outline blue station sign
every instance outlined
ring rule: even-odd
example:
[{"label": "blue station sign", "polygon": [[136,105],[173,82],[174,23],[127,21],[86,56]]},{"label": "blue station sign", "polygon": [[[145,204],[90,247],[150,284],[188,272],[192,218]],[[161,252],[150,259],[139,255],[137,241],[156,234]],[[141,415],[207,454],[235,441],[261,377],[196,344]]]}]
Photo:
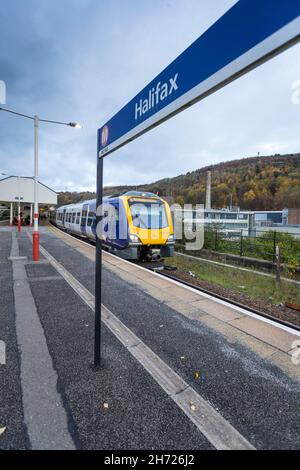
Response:
[{"label": "blue station sign", "polygon": [[98,157],[107,155],[176,114],[251,70],[300,40],[300,0],[239,0],[236,4],[167,67],[125,106],[102,127],[98,131]]}]

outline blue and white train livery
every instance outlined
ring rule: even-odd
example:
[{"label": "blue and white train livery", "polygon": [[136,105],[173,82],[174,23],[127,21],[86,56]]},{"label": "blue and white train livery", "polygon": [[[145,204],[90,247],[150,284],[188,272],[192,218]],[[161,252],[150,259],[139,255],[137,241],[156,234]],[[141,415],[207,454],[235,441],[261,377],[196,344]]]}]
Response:
[{"label": "blue and white train livery", "polygon": [[[150,260],[154,258],[174,256],[174,232],[171,211],[168,203],[156,195],[148,192],[129,191],[122,194],[108,196],[103,199],[103,209],[102,230],[100,230],[105,248],[126,259],[139,260]],[[52,221],[56,226],[69,232],[92,240],[96,240],[96,199],[76,204],[72,204],[60,207],[53,213]]]}]

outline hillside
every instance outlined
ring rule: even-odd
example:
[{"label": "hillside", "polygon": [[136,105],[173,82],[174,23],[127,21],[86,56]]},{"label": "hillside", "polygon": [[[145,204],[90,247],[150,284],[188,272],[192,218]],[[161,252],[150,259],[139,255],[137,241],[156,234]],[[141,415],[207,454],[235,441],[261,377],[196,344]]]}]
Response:
[{"label": "hillside", "polygon": [[[208,169],[212,169],[212,207],[219,208],[229,206],[232,194],[232,201],[234,205],[239,205],[242,209],[261,210],[277,210],[287,207],[291,208],[300,206],[300,154],[267,156],[245,158],[217,164],[210,167],[206,167],[172,178],[163,179],[147,185],[110,187],[104,190],[105,195],[131,189],[145,190],[157,193],[161,196],[173,196],[178,203],[198,203],[203,204],[205,199],[206,174]],[[59,193],[59,204],[65,204],[95,197],[95,193]]]}]

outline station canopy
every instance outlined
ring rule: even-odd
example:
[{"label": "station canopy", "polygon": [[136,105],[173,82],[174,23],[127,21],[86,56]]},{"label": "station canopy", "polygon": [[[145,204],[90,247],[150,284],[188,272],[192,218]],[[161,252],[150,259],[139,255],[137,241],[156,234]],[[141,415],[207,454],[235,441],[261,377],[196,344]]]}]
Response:
[{"label": "station canopy", "polygon": [[[31,177],[24,177],[10,176],[1,180],[0,181],[0,201],[9,203],[14,202],[18,202],[20,197],[20,203],[34,203],[34,179]],[[56,192],[40,182],[38,182],[38,203],[45,205],[57,205],[57,200],[58,196]]]}]

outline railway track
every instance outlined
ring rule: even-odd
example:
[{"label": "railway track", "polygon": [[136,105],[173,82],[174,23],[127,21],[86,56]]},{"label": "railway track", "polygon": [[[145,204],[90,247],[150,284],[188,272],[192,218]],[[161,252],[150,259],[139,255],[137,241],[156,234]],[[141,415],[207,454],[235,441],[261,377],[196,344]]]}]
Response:
[{"label": "railway track", "polygon": [[[177,269],[165,264],[163,259],[158,261],[150,262],[134,262],[140,267],[154,272],[159,275],[170,279],[197,291],[205,294],[222,301],[222,303],[236,307],[248,312],[253,315],[260,317],[277,324],[295,331],[300,331],[300,327],[295,324],[254,308],[237,301],[233,300],[209,290],[182,279],[178,276],[176,274]],[[58,232],[83,243],[88,246],[95,249],[95,243],[64,231],[52,225],[51,227],[53,230]],[[117,257],[117,255],[110,253],[112,255]]]},{"label": "railway track", "polygon": [[300,327],[294,324],[287,321],[282,320],[277,317],[270,315],[266,313],[245,305],[241,303],[225,297],[216,293],[183,280],[179,278],[172,274],[167,273],[163,271],[159,271],[159,274],[170,279],[174,279],[182,284],[211,296],[229,304],[243,309],[248,311],[254,314],[283,325],[298,331],[300,331]]}]

